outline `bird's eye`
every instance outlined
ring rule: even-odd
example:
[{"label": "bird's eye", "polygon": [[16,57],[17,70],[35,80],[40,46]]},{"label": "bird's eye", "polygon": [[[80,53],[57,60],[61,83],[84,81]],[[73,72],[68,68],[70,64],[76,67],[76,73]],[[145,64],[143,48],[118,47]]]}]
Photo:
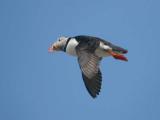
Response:
[{"label": "bird's eye", "polygon": [[61,41],[61,39],[57,40],[60,41]]}]

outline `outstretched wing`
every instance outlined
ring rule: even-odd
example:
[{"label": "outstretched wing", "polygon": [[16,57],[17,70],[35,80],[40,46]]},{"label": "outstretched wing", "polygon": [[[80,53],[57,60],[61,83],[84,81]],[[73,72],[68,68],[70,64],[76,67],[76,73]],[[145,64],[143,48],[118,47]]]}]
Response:
[{"label": "outstretched wing", "polygon": [[99,63],[101,59],[101,58],[97,56],[94,54],[94,50],[92,50],[94,49],[90,50],[86,43],[83,47],[79,45],[76,48],[76,50],[78,58],[79,65],[82,72],[82,77],[85,85],[90,95],[94,98],[99,94],[101,87],[102,80],[102,76],[101,72],[99,68]]}]

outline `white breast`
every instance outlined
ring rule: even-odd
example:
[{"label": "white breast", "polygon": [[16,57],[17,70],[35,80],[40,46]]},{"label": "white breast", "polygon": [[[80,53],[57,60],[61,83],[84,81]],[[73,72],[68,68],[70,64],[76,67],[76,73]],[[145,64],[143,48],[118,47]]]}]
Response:
[{"label": "white breast", "polygon": [[77,56],[76,53],[75,47],[79,44],[78,43],[73,37],[69,42],[66,48],[66,52],[71,55],[73,56]]}]

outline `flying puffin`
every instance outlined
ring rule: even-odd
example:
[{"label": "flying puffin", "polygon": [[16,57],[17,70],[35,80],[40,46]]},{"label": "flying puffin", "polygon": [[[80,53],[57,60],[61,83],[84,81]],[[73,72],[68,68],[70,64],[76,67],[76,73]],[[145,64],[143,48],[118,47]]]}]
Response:
[{"label": "flying puffin", "polygon": [[114,58],[119,60],[128,61],[126,57],[122,54],[129,52],[125,49],[121,47],[115,45],[103,39],[97,37],[82,35],[78,35],[80,36],[70,37],[61,37],[55,42],[54,42],[48,50],[50,52],[58,51],[62,51],[67,53],[78,58],[79,67],[80,67],[82,73],[82,77],[87,90],[92,97],[95,98],[99,93],[101,88],[102,78],[102,74],[99,67],[100,62],[104,56],[105,57],[111,56]]}]

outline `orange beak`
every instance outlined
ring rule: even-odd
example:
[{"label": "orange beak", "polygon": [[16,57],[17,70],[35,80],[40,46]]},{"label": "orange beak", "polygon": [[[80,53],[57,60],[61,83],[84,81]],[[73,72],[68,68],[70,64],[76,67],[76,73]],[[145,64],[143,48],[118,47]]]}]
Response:
[{"label": "orange beak", "polygon": [[49,47],[48,50],[48,52],[53,52],[54,51],[52,47]]},{"label": "orange beak", "polygon": [[48,48],[48,52],[53,52],[59,49],[57,46],[52,46]]},{"label": "orange beak", "polygon": [[128,61],[128,59],[123,55],[122,54],[111,51],[108,51],[108,53],[116,59],[123,60],[124,61]]}]

